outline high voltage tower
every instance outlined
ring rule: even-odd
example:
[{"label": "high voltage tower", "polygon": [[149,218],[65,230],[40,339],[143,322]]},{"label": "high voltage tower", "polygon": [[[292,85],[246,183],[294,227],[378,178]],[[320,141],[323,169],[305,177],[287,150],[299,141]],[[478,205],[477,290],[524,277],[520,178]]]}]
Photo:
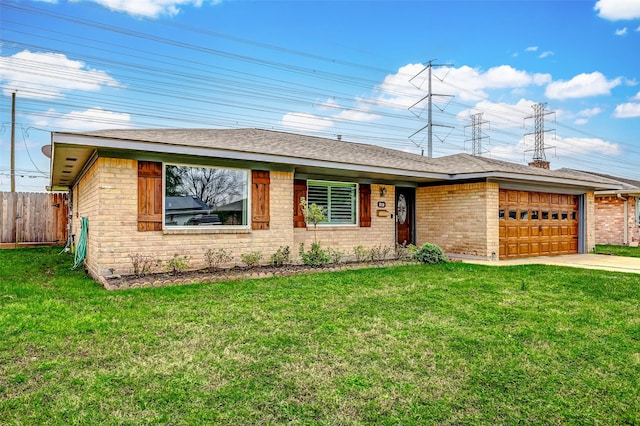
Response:
[{"label": "high voltage tower", "polygon": [[532,118],[534,119],[534,131],[525,134],[525,136],[533,134],[535,135],[534,150],[525,150],[525,152],[529,152],[533,151],[534,153],[532,161],[529,165],[547,169],[549,169],[550,163],[546,161],[545,148],[555,148],[552,146],[546,146],[544,139],[545,133],[548,132],[555,131],[555,129],[551,129],[545,130],[545,122],[544,117],[550,114],[554,114],[556,113],[551,111],[545,112],[546,103],[538,103],[531,106],[534,110],[534,114],[525,118],[525,120]]},{"label": "high voltage tower", "polygon": [[[433,60],[430,60],[426,66],[417,74],[408,81],[413,84],[413,81],[426,70],[428,70],[428,91],[427,95],[408,108],[410,110],[420,104],[426,99],[427,101],[427,125],[415,132],[409,137],[410,139],[418,133],[427,128],[428,134],[428,158],[432,158],[432,148],[433,132],[432,130],[433,126],[454,128],[450,126],[439,124],[434,124],[432,115],[433,97],[436,96],[453,97],[452,95],[436,94],[432,93],[432,69],[435,65],[436,67],[447,66],[452,66],[452,64],[433,64]],[[420,145],[416,144],[418,147],[422,148],[422,155],[424,155],[424,150]],[[415,87],[420,88],[420,87],[414,85]]]},{"label": "high voltage tower", "polygon": [[473,114],[470,116],[472,124],[464,127],[471,127],[471,132],[472,134],[471,139],[466,139],[472,142],[472,156],[482,156],[483,151],[482,148],[482,140],[489,137],[482,132],[482,125],[490,122],[483,120],[482,121],[483,113],[479,113]]}]

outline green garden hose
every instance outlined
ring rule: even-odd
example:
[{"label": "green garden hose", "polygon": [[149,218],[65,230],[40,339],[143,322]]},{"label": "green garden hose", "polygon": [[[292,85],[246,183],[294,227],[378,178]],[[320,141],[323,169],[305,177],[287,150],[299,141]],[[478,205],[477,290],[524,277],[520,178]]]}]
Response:
[{"label": "green garden hose", "polygon": [[81,227],[79,236],[78,241],[75,252],[75,262],[72,268],[74,270],[83,265],[83,262],[86,256],[87,239],[88,231],[88,217],[81,217]]}]

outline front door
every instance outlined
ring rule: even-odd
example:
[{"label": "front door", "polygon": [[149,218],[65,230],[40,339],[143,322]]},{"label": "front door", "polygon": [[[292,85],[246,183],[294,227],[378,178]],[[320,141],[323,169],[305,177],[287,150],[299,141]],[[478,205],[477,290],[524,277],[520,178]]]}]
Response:
[{"label": "front door", "polygon": [[406,188],[396,187],[396,240],[397,244],[402,245],[415,244],[414,237],[414,210],[415,190],[412,188]]}]

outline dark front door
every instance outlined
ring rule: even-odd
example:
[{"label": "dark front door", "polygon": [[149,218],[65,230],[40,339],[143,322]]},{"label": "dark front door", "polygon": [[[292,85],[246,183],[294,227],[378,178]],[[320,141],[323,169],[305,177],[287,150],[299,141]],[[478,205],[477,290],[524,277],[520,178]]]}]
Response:
[{"label": "dark front door", "polygon": [[412,188],[406,188],[396,187],[396,228],[397,244],[402,245],[414,244],[414,208],[415,190]]}]

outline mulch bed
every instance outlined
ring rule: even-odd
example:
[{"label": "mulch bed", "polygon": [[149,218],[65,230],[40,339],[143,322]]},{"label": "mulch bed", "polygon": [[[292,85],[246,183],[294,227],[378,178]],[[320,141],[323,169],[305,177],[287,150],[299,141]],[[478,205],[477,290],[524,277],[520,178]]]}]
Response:
[{"label": "mulch bed", "polygon": [[383,267],[414,263],[406,260],[385,260],[370,262],[353,262],[327,265],[320,267],[314,267],[306,265],[285,265],[281,267],[263,266],[252,268],[235,267],[227,269],[219,269],[214,271],[204,270],[186,271],[176,275],[172,275],[168,273],[158,273],[150,274],[140,277],[133,275],[106,277],[99,277],[100,283],[108,290],[115,290],[162,287],[173,285],[185,285],[203,283],[210,283],[231,281],[244,279],[265,278],[276,276],[288,276],[302,274]]}]

